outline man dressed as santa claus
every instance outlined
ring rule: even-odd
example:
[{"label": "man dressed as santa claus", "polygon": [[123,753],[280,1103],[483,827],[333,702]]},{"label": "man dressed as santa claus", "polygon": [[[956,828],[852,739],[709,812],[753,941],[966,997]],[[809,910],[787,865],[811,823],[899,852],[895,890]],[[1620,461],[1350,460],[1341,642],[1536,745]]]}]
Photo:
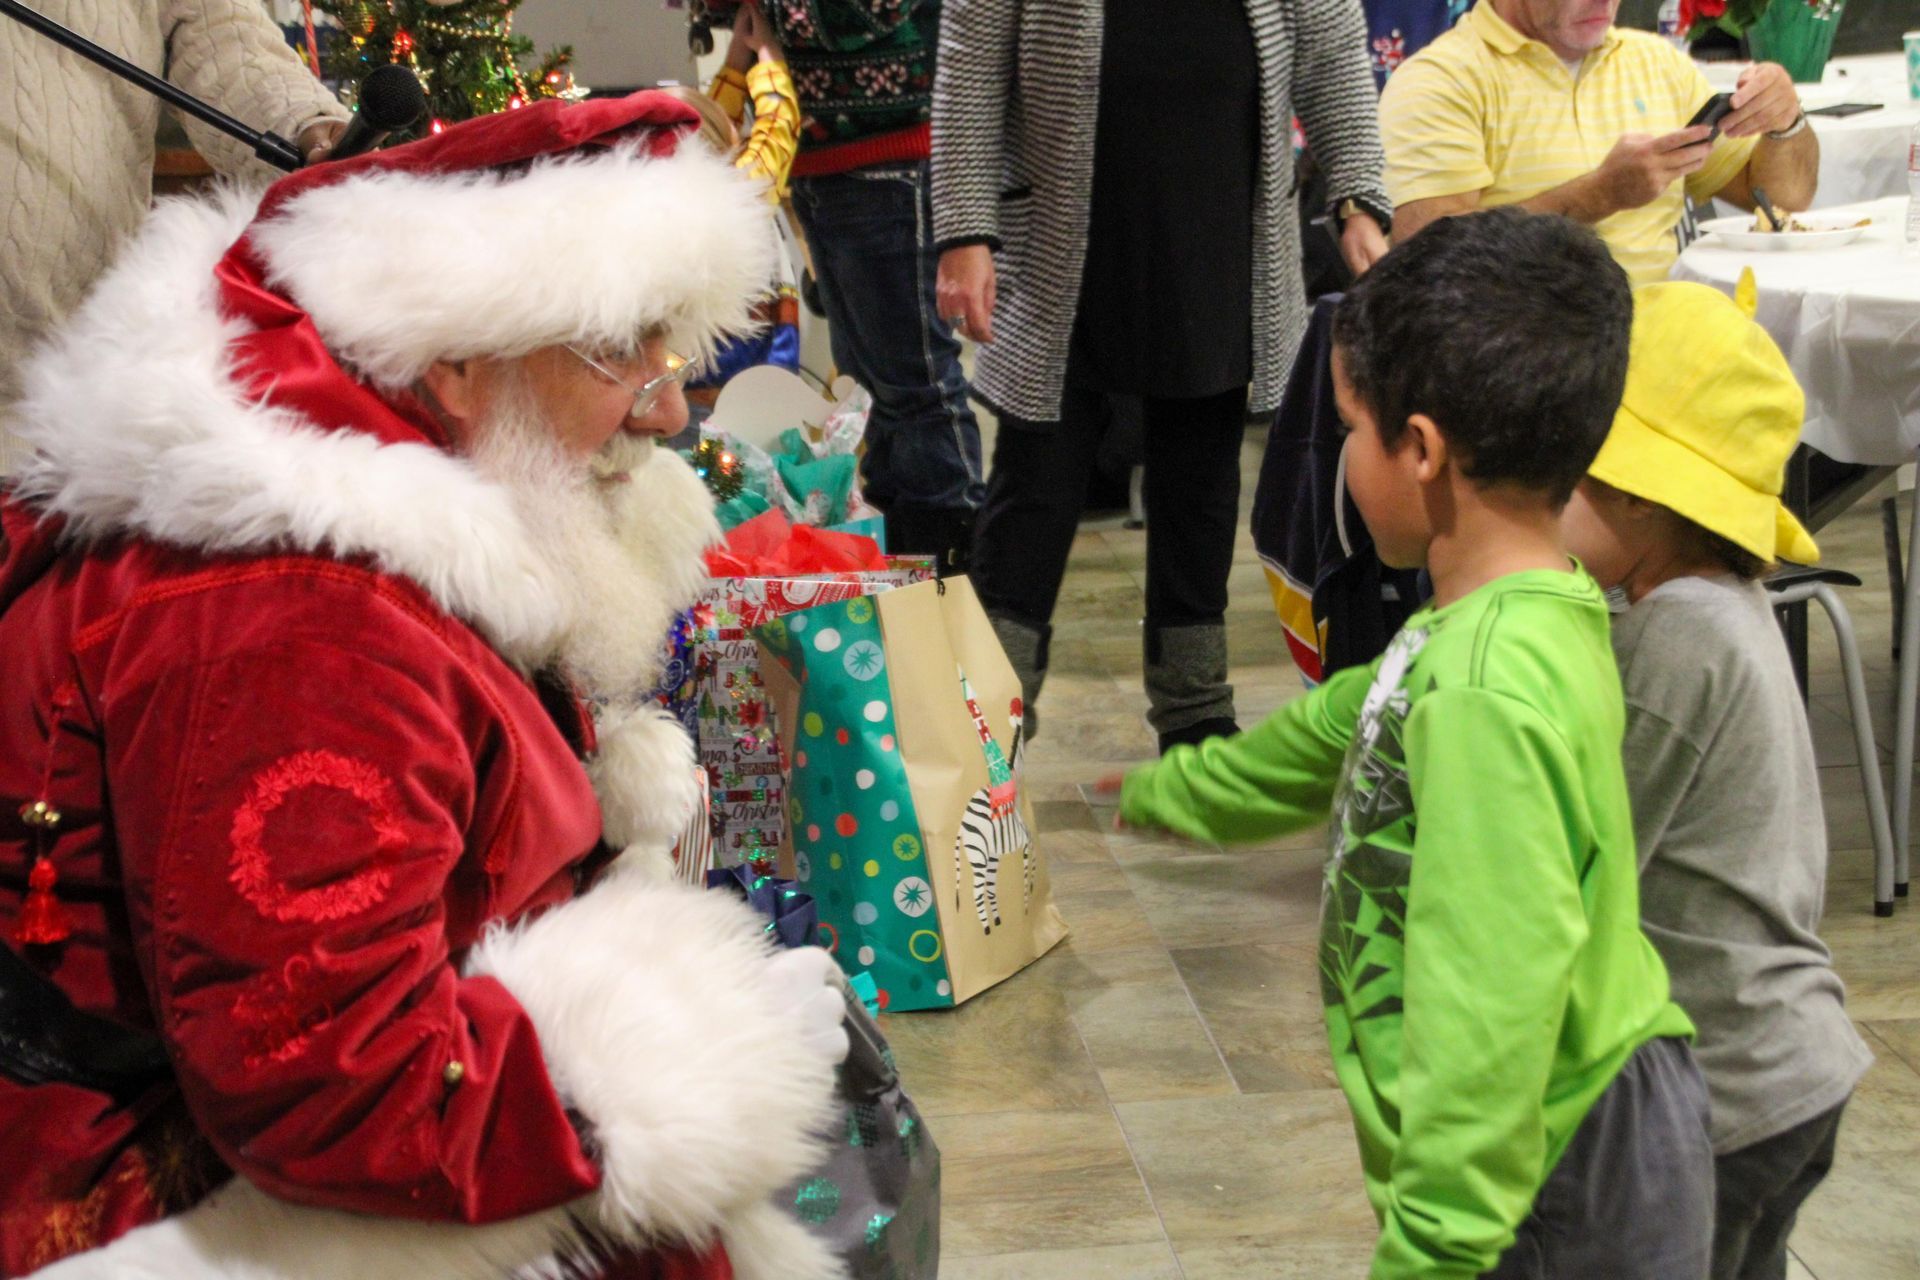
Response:
[{"label": "man dressed as santa claus", "polygon": [[0,503],[0,1058],[0,1276],[652,1276],[681,1280],[835,1275],[834,1264],[775,1195],[812,1165],[846,1038],[825,952],[772,953],[745,907],[657,874],[697,794],[691,745],[676,723],[640,707],[671,619],[691,601],[715,524],[703,484],[657,440],[685,423],[676,365],[742,324],[770,269],[764,193],[696,142],[691,108],[648,93],[619,101],[541,105],[457,126],[421,143],[295,173],[260,195],[163,204],[73,321],[30,361],[11,428],[37,451]]}]

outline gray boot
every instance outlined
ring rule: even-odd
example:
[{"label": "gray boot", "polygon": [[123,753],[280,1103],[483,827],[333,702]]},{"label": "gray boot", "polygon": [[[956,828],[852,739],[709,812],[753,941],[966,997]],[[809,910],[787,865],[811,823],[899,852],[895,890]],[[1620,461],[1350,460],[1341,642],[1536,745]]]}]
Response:
[{"label": "gray boot", "polygon": [[1020,683],[1023,712],[1022,738],[1030,743],[1037,732],[1037,700],[1046,674],[1052,628],[1035,626],[1006,614],[990,614],[989,619]]},{"label": "gray boot", "polygon": [[1168,745],[1236,731],[1232,686],[1226,682],[1228,672],[1226,630],[1222,623],[1156,627],[1150,624],[1145,629],[1145,688],[1149,698],[1149,722],[1161,739],[1163,751]]}]

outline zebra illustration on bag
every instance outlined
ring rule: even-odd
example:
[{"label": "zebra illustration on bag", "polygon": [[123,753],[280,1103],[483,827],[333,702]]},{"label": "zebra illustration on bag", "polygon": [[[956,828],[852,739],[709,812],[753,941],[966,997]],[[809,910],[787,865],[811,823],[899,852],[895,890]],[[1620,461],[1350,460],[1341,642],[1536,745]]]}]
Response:
[{"label": "zebra illustration on bag", "polygon": [[1017,855],[1022,861],[1024,872],[1023,912],[1030,910],[1035,884],[1035,860],[1030,833],[1019,812],[1018,793],[1023,748],[1022,733],[1023,706],[1017,697],[1010,704],[1013,750],[1011,765],[994,739],[963,668],[959,672],[963,695],[979,736],[988,767],[989,785],[972,794],[962,815],[955,843],[956,895],[970,868],[974,905],[985,933],[1000,925],[998,885],[1000,866]]}]

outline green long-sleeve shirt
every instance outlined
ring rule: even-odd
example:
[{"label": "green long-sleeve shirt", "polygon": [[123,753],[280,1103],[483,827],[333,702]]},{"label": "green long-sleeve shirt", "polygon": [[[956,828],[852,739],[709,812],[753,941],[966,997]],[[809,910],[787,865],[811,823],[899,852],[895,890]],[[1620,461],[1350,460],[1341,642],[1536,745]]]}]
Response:
[{"label": "green long-sleeve shirt", "polygon": [[1345,672],[1241,736],[1178,750],[1128,777],[1120,806],[1125,821],[1201,838],[1251,841],[1332,819],[1319,948],[1323,995],[1335,1069],[1353,1112],[1369,1194],[1382,1225],[1372,1280],[1467,1280],[1493,1267],[1578,1125],[1630,1055],[1649,1039],[1693,1030],[1669,996],[1666,970],[1640,929],[1633,828],[1622,768],[1623,707],[1602,594],[1586,575],[1543,570],[1509,575],[1447,606],[1416,613],[1373,667]]}]

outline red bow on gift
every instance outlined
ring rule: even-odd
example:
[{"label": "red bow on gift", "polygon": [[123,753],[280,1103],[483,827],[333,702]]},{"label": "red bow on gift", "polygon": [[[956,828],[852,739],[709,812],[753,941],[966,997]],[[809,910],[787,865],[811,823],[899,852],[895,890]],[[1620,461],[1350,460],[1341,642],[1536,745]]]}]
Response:
[{"label": "red bow on gift", "polygon": [[705,553],[708,573],[715,577],[787,577],[887,569],[886,559],[873,539],[853,534],[827,531],[806,525],[792,525],[780,511],[768,511],[733,528],[721,544]]}]

